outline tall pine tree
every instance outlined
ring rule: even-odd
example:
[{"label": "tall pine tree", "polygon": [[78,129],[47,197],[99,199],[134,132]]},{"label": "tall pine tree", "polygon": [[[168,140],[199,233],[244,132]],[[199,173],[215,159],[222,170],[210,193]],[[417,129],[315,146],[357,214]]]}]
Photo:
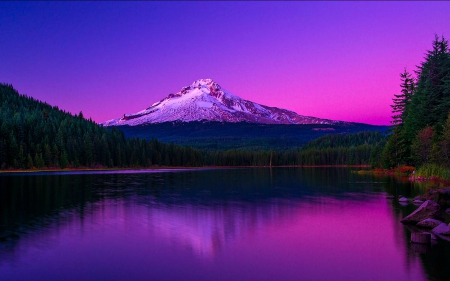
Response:
[{"label": "tall pine tree", "polygon": [[410,102],[415,90],[415,84],[414,80],[409,72],[405,69],[403,73],[400,74],[401,80],[401,85],[400,83],[401,90],[401,94],[394,94],[392,109],[393,114],[391,123],[396,126],[403,124],[406,116],[406,112],[405,110],[407,106]]},{"label": "tall pine tree", "polygon": [[443,36],[440,38],[436,35],[435,39],[432,44],[432,49],[426,53],[425,61],[418,66],[417,77],[417,85],[410,103],[407,107],[404,123],[405,136],[408,142],[412,142],[418,131],[428,126],[443,125],[449,112],[450,108],[449,76],[450,56],[448,48],[448,42]]},{"label": "tall pine tree", "polygon": [[409,144],[404,135],[403,130],[403,123],[406,118],[408,105],[410,104],[415,88],[415,82],[410,73],[405,69],[403,73],[400,74],[401,82],[400,86],[402,91],[398,94],[394,94],[392,109],[393,117],[391,122],[394,126],[392,133],[385,146],[382,153],[382,164],[387,168],[398,166],[407,162],[409,153]]}]

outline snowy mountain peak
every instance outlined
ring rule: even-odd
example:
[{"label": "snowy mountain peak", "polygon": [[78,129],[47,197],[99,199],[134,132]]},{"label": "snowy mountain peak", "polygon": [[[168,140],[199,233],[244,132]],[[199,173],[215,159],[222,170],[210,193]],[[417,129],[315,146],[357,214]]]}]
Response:
[{"label": "snowy mountain peak", "polygon": [[201,79],[194,81],[191,85],[191,87],[203,87],[215,85],[218,86],[218,84],[213,81],[214,80],[207,78],[209,79]]},{"label": "snowy mountain peak", "polygon": [[132,125],[130,126],[152,123],[158,123],[176,121],[188,122],[206,120],[210,121],[231,122],[242,122],[270,124],[333,124],[341,122],[300,115],[294,112],[288,110],[262,105],[243,99],[228,92],[211,79],[200,79],[195,81],[189,86],[183,87],[177,94],[170,94],[165,98],[160,101],[141,111],[134,114],[125,114],[120,118],[115,119],[104,122],[102,125],[107,126]]},{"label": "snowy mountain peak", "polygon": [[184,87],[183,87],[180,92],[183,95],[187,93],[192,93],[192,91],[190,90],[199,89],[197,90],[205,89],[201,92],[205,93],[217,91],[221,89],[220,85],[219,85],[211,79],[201,79],[194,81],[190,86]]}]

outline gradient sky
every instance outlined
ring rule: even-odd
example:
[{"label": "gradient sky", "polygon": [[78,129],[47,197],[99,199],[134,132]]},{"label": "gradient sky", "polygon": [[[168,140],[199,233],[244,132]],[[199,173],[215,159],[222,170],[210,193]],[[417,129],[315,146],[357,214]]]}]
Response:
[{"label": "gradient sky", "polygon": [[399,92],[399,74],[405,67],[412,71],[422,60],[436,34],[450,37],[450,2],[319,2],[81,2],[0,2],[0,82],[12,84],[19,92],[47,102],[72,113],[83,111],[84,116],[100,122],[139,111],[201,78],[211,78],[233,94],[258,103],[292,110],[302,115],[373,124],[389,124],[391,113],[390,105],[394,94]]}]

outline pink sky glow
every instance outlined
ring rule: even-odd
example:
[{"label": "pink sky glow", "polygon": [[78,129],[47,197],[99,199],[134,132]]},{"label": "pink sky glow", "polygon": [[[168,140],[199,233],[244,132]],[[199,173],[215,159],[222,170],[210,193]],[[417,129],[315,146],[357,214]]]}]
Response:
[{"label": "pink sky glow", "polygon": [[11,84],[20,92],[73,113],[83,112],[85,117],[101,122],[139,111],[201,78],[211,78],[233,94],[261,104],[288,109],[303,115],[339,120],[382,125],[388,125],[391,119],[391,103],[393,95],[399,92],[399,74],[405,67],[411,71],[422,61],[424,54],[430,47],[435,34],[449,37],[450,23],[450,2],[270,2],[136,2],[132,3],[116,2],[55,2],[8,2],[0,4],[0,21],[2,40],[0,47],[0,82]]}]

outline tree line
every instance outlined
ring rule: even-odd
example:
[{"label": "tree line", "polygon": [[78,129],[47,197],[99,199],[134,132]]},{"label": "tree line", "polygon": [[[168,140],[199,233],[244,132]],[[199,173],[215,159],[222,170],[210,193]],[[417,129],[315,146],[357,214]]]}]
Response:
[{"label": "tree line", "polygon": [[425,57],[413,74],[405,69],[400,75],[401,85],[401,92],[394,95],[392,107],[394,127],[382,152],[382,166],[389,168],[404,165],[412,165],[416,167],[427,165],[437,165],[447,170],[450,166],[450,57],[448,42],[444,36],[440,37],[436,35],[432,43],[432,48],[425,53]]},{"label": "tree line", "polygon": [[254,166],[307,165],[353,165],[370,164],[377,167],[391,168],[403,165],[412,165],[418,167],[429,165],[436,165],[448,171],[450,164],[450,55],[447,40],[443,37],[435,36],[431,49],[426,52],[424,60],[412,74],[405,69],[400,75],[401,92],[394,95],[392,107],[393,129],[388,138],[381,132],[364,132],[353,134],[338,134],[321,137],[302,146],[283,151],[273,151],[268,148],[261,151],[254,151],[231,149],[225,151],[215,150],[201,150],[190,147],[164,143],[154,139],[126,138],[122,131],[102,127],[91,120],[86,120],[81,113],[73,115],[58,108],[18,93],[10,84],[0,84],[0,169],[11,169],[96,167],[148,167],[156,165],[171,166]]},{"label": "tree line", "polygon": [[48,104],[20,94],[9,84],[0,84],[0,169],[64,168],[91,167],[138,167],[165,166],[256,166],[307,165],[324,165],[367,164],[378,161],[376,157],[385,138],[384,134],[377,132],[365,132],[350,134],[327,135],[311,142],[302,147],[283,151],[254,151],[230,149],[225,151],[217,150],[200,150],[185,146],[164,143],[154,139],[126,138],[122,131],[103,127],[90,120],[86,120],[81,113],[73,115]]},{"label": "tree line", "polygon": [[91,120],[86,120],[81,112],[75,115],[68,113],[48,104],[20,94],[9,84],[0,84],[0,169],[25,169],[51,167],[63,168],[90,167],[125,167],[161,165],[182,166],[198,166],[203,165],[200,151],[187,147],[176,146],[160,142],[155,139],[148,141],[136,138],[126,138],[122,132],[114,128],[112,130],[100,126]]}]

